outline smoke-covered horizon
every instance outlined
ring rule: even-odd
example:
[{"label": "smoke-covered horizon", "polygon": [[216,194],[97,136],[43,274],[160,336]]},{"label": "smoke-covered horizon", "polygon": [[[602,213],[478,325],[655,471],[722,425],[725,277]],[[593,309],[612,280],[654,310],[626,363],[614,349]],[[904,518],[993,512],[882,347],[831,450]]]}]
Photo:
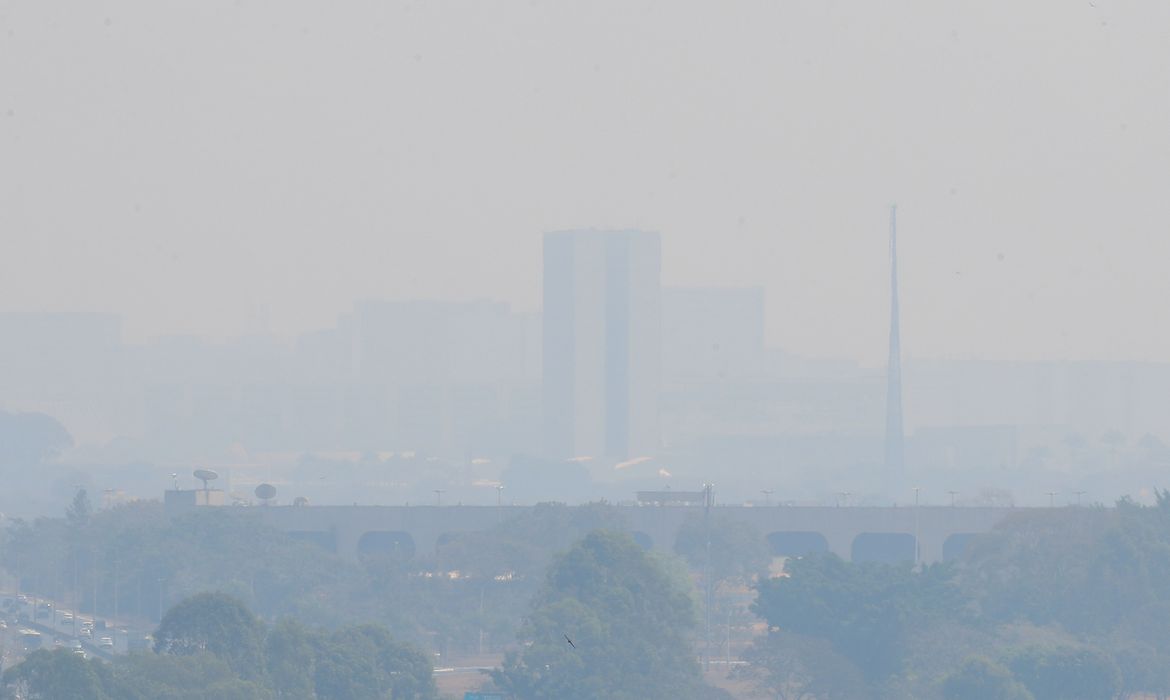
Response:
[{"label": "smoke-covered horizon", "polygon": [[266,331],[288,335],[324,328],[359,299],[495,299],[529,312],[540,309],[540,235],[555,229],[636,227],[663,235],[662,281],[669,286],[765,286],[768,343],[798,355],[844,357],[877,366],[885,355],[886,207],[900,204],[904,347],[909,356],[1027,360],[1170,360],[1170,335],[1150,319],[1170,290],[1161,262],[1166,256],[1170,40],[1166,7],[1159,3],[989,3],[941,7],[904,2],[857,6],[740,3],[714,11],[701,5],[493,3],[489,6],[358,3],[327,9],[308,3],[214,3],[187,9],[114,2],[63,11],[39,3],[6,6],[2,17],[0,135],[1,229],[0,308],[10,311],[103,311],[123,314],[130,339],[183,333],[222,338]]}]

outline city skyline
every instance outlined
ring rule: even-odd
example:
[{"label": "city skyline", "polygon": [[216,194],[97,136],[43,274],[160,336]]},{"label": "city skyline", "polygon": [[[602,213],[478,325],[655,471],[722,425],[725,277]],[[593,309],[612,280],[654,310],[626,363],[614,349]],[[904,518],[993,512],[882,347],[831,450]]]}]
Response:
[{"label": "city skyline", "polygon": [[[533,312],[541,295],[539,237],[548,230],[595,226],[663,231],[663,282],[670,286],[766,286],[769,344],[808,356],[842,355],[877,368],[885,357],[884,212],[890,200],[901,203],[903,315],[907,356],[1000,359],[1170,360],[1170,333],[1147,320],[1170,291],[1161,263],[1167,256],[1170,94],[1143,86],[1170,84],[1170,44],[1159,33],[1170,21],[1165,4],[1077,6],[1047,0],[1009,9],[1014,22],[1002,23],[998,3],[924,8],[908,1],[850,8],[816,5],[740,6],[698,21],[694,7],[624,6],[620,24],[605,5],[574,9],[505,2],[452,17],[448,7],[321,13],[311,3],[289,2],[275,26],[260,8],[225,3],[234,37],[215,49],[196,39],[224,31],[210,11],[177,21],[118,2],[60,18],[38,3],[11,9],[12,34],[0,49],[0,80],[11,87],[0,102],[1,229],[0,309],[118,311],[132,340],[177,332],[225,338],[266,329],[285,336],[326,326],[355,299],[493,299]],[[702,27],[697,33],[658,31],[663,26]],[[467,84],[468,92],[434,91],[447,84]],[[469,31],[486,23],[504,33]]]}]

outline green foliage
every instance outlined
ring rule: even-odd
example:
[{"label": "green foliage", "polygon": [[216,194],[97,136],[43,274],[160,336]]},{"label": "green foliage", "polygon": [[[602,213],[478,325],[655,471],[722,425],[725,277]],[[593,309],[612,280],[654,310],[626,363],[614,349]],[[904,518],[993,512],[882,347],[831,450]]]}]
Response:
[{"label": "green foliage", "polygon": [[864,700],[870,693],[863,676],[855,665],[836,651],[827,640],[780,631],[774,631],[752,645],[745,657],[749,664],[736,675],[753,681],[760,691],[779,700],[799,700],[812,697],[821,700]]},{"label": "green foliage", "polygon": [[4,674],[0,698],[62,700],[350,700],[356,698],[393,698],[397,700],[432,700],[437,696],[430,660],[425,653],[393,639],[384,628],[367,625],[340,629],[331,633],[282,620],[267,632],[242,604],[220,594],[204,594],[181,603],[167,613],[156,635],[158,653],[138,653],[116,657],[112,664],[82,658],[67,651],[38,651]]},{"label": "green foliage", "polygon": [[314,663],[314,695],[307,696],[327,700],[346,700],[350,698],[377,697],[389,697],[406,699],[435,697],[436,691],[431,674],[431,665],[423,654],[393,641],[384,629],[371,626],[362,626],[338,632],[327,638],[322,636],[317,639]]},{"label": "green foliage", "polygon": [[[1170,576],[1170,493],[1159,491],[1155,507],[1144,507],[1124,498],[1115,508],[1067,508],[1017,513],[994,532],[974,540],[965,561],[956,567],[913,568],[847,564],[832,557],[811,557],[789,561],[787,577],[761,582],[754,610],[785,635],[800,635],[802,651],[825,644],[862,670],[870,691],[884,698],[969,697],[1021,697],[1021,687],[1037,700],[1107,698],[1148,694],[1164,698],[1170,691]],[[755,643],[765,687],[799,688],[815,677],[801,653],[769,656],[766,641]]]},{"label": "green foliage", "polygon": [[92,507],[85,489],[79,489],[66,512],[66,519],[70,528],[76,531],[80,531],[89,525],[89,521],[92,514]]},{"label": "green foliage", "polygon": [[11,413],[0,410],[0,468],[29,468],[52,460],[63,450],[73,445],[73,439],[66,429],[56,419],[41,413]]},{"label": "green foliage", "polygon": [[1022,682],[1037,700],[1097,700],[1114,697],[1121,686],[1122,681],[1118,668],[1108,656],[1092,648],[1046,648],[1034,647],[1017,653],[1010,659],[1010,666],[1014,675]]},{"label": "green foliage", "polygon": [[206,652],[226,662],[236,674],[248,678],[255,678],[262,672],[264,631],[260,623],[240,601],[220,593],[202,593],[182,601],[167,612],[155,633],[155,651],[162,654],[189,655]]},{"label": "green foliage", "polygon": [[[710,527],[710,552],[713,580],[741,579],[747,580],[767,569],[770,559],[767,544],[762,535],[751,525],[719,513],[711,516]],[[702,570],[706,566],[707,548],[707,527],[702,514],[695,513],[689,516],[680,527],[676,536],[675,551],[697,570]]]},{"label": "green foliage", "polygon": [[22,589],[53,597],[70,599],[74,583],[87,594],[78,596],[84,612],[93,613],[91,590],[98,589],[98,614],[110,615],[116,607],[121,613],[158,619],[160,605],[206,590],[226,591],[245,601],[263,616],[295,615],[324,620],[327,611],[341,606],[326,595],[329,590],[336,591],[343,578],[360,581],[362,572],[315,546],[290,539],[287,535],[261,523],[257,514],[243,509],[209,509],[169,518],[160,504],[139,502],[87,514],[80,493],[66,518],[42,518],[30,523],[17,521],[2,534],[5,541],[0,560],[5,569],[20,576]]},{"label": "green foliage", "polygon": [[1006,668],[987,659],[976,657],[967,660],[961,668],[947,678],[943,687],[944,697],[948,700],[1034,700],[1033,696],[1023,685],[1016,681]]},{"label": "green foliage", "polygon": [[870,681],[880,681],[900,671],[912,626],[938,622],[956,613],[958,596],[953,567],[936,564],[916,573],[910,565],[848,564],[831,554],[789,560],[788,576],[764,581],[759,584],[759,595],[752,609],[772,627],[830,641],[835,650],[856,665]]},{"label": "green foliage", "polygon": [[1170,579],[1170,508],[1142,508],[1131,503],[1109,510],[1098,508],[1071,508],[1017,515],[991,534],[973,541],[968,566],[969,590],[986,616],[996,620],[1027,620],[1039,625],[1056,624],[1082,635],[1099,636],[1107,634],[1134,611],[1157,601],[1170,602],[1170,591],[1163,582]]},{"label": "green foliage", "polygon": [[106,700],[110,697],[105,692],[100,664],[89,661],[66,650],[47,651],[39,650],[30,654],[24,662],[5,671],[3,675],[3,697],[15,700]]},{"label": "green foliage", "polygon": [[683,584],[666,576],[665,570],[626,534],[593,532],[552,564],[544,585],[533,601],[532,612],[522,634],[528,644],[522,654],[509,656],[502,669],[493,675],[496,683],[522,700],[541,698],[589,699],[594,698],[697,698],[704,692],[689,636],[695,625],[693,604]]},{"label": "green foliage", "polygon": [[185,656],[177,656],[138,653],[116,659],[112,667],[112,676],[107,686],[107,693],[112,700],[270,700],[278,696],[260,681],[241,679],[224,660],[206,652]]}]

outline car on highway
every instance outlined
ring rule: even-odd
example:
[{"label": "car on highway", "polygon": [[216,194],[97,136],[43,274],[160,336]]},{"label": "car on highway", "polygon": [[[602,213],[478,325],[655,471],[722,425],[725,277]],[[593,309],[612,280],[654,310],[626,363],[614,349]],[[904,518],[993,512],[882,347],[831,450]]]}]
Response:
[{"label": "car on highway", "polygon": [[107,636],[105,637],[101,637],[98,643],[98,646],[104,649],[113,649],[114,645],[113,639]]},{"label": "car on highway", "polygon": [[74,618],[73,614],[69,613],[63,613],[60,618],[60,625],[68,625],[73,624]]}]

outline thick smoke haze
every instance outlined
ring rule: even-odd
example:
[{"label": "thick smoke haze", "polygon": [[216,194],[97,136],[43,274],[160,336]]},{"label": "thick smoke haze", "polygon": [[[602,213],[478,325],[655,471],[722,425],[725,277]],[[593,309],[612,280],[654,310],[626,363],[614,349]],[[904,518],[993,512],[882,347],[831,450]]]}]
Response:
[{"label": "thick smoke haze", "polygon": [[263,331],[291,334],[328,326],[358,298],[500,299],[524,311],[540,309],[540,233],[570,227],[633,227],[662,232],[662,281],[669,285],[764,285],[768,342],[795,353],[883,363],[886,331],[886,210],[899,203],[904,346],[909,356],[1002,359],[1170,359],[1170,333],[1153,320],[1170,290],[1165,268],[1170,220],[1170,7],[1161,2],[883,3],[739,2],[713,7],[696,3],[396,2],[311,2],[0,4],[0,307],[10,311],[90,310],[123,313],[129,340],[179,333],[226,337]]},{"label": "thick smoke haze", "polygon": [[762,700],[1113,700],[1170,697],[1170,324],[1163,321],[1170,282],[1170,1],[686,0],[205,0],[0,0],[0,700],[158,698],[476,700]]}]

